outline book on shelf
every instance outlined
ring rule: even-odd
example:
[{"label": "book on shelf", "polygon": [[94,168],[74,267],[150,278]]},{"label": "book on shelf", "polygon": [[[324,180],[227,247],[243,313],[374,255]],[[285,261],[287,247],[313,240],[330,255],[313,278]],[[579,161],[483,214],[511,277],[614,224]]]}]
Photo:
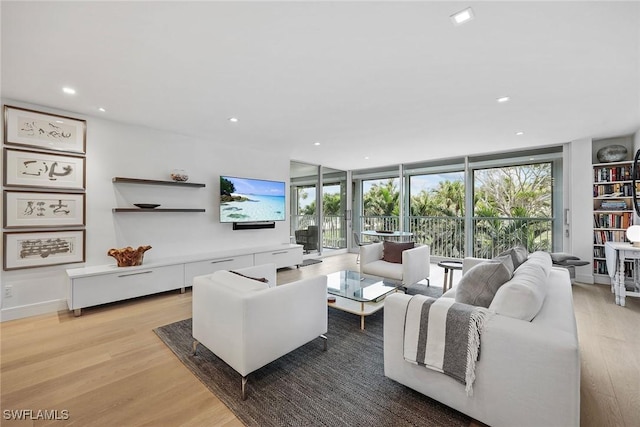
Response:
[{"label": "book on shelf", "polygon": [[594,244],[603,244],[609,241],[614,242],[623,242],[627,241],[626,238],[626,231],[622,230],[594,230]]},{"label": "book on shelf", "polygon": [[616,213],[615,215],[614,213],[607,214],[601,213],[594,213],[594,228],[612,228],[625,229],[632,225],[632,212]]},{"label": "book on shelf", "polygon": [[611,167],[599,167],[594,169],[594,182],[605,182],[622,181],[626,181],[631,180],[631,165],[623,165],[625,166]]},{"label": "book on shelf", "polygon": [[621,200],[603,200],[600,206],[600,209],[605,210],[627,210],[627,205],[625,201]]}]

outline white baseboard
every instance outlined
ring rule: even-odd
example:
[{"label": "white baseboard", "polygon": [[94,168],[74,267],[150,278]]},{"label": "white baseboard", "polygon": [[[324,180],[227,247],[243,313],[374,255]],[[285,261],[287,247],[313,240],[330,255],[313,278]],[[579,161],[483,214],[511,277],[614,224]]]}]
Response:
[{"label": "white baseboard", "polygon": [[594,284],[594,276],[591,274],[576,274],[575,281],[580,283],[589,284]]},{"label": "white baseboard", "polygon": [[60,300],[54,300],[33,304],[15,307],[5,308],[0,311],[0,322],[2,322],[40,315],[45,314],[58,313],[56,312],[69,309],[65,298]]}]

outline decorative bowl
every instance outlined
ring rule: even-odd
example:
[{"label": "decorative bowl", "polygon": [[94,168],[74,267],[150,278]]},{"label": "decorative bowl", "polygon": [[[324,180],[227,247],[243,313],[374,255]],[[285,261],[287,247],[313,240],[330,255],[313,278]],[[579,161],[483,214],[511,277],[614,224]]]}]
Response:
[{"label": "decorative bowl", "polygon": [[118,249],[114,248],[110,249],[107,253],[108,256],[114,257],[117,261],[118,267],[122,267],[135,266],[142,265],[143,261],[144,253],[148,250],[152,248],[150,245],[143,245],[145,246],[140,246],[136,249],[129,246],[125,248]]},{"label": "decorative bowl", "polygon": [[142,209],[152,209],[156,208],[160,206],[160,204],[153,204],[139,203],[133,205]]},{"label": "decorative bowl", "polygon": [[186,171],[182,169],[175,169],[171,172],[170,176],[173,181],[180,182],[184,182],[188,181],[189,177]]}]

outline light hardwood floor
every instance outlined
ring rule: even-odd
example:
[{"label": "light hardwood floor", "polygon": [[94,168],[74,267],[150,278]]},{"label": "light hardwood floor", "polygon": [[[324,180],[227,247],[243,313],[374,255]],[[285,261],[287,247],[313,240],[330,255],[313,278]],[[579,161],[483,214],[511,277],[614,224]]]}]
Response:
[{"label": "light hardwood floor", "polygon": [[[191,317],[191,293],[169,293],[83,310],[83,316],[76,318],[68,312],[64,312],[1,323],[0,405],[2,426],[115,426],[241,426],[241,422],[183,366],[173,354],[153,333],[153,328]],[[581,417],[583,426],[636,426],[640,417],[640,313],[640,299],[627,299],[627,308],[615,306],[609,287],[577,284],[573,286],[576,317],[578,322],[582,358]],[[322,263],[298,269],[283,269],[278,274],[278,283],[285,283],[305,277],[347,269],[357,269],[354,254],[324,258]],[[68,410],[70,419],[64,421],[9,421],[4,419],[4,410]],[[432,286],[442,286],[442,269],[432,265]],[[359,324],[354,315],[354,328]],[[461,272],[456,272],[455,282]]]}]

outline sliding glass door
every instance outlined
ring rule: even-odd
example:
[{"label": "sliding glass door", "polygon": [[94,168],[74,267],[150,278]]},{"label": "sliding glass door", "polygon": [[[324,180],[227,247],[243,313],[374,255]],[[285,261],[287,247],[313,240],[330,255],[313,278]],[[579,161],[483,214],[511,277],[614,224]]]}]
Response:
[{"label": "sliding glass door", "polygon": [[347,223],[346,219],[347,207],[347,172],[326,167],[322,167],[322,250],[323,254],[338,250],[342,250],[347,248]]},{"label": "sliding glass door", "polygon": [[290,221],[291,235],[296,243],[303,245],[303,254],[314,256],[321,254],[320,235],[321,224],[320,217],[321,214],[318,201],[319,196],[320,166],[291,161],[290,166],[290,187],[291,217]]},{"label": "sliding glass door", "polygon": [[291,235],[296,243],[303,245],[304,255],[315,256],[346,249],[347,245],[347,172],[339,170],[295,161],[291,161],[290,171],[291,229]]}]

